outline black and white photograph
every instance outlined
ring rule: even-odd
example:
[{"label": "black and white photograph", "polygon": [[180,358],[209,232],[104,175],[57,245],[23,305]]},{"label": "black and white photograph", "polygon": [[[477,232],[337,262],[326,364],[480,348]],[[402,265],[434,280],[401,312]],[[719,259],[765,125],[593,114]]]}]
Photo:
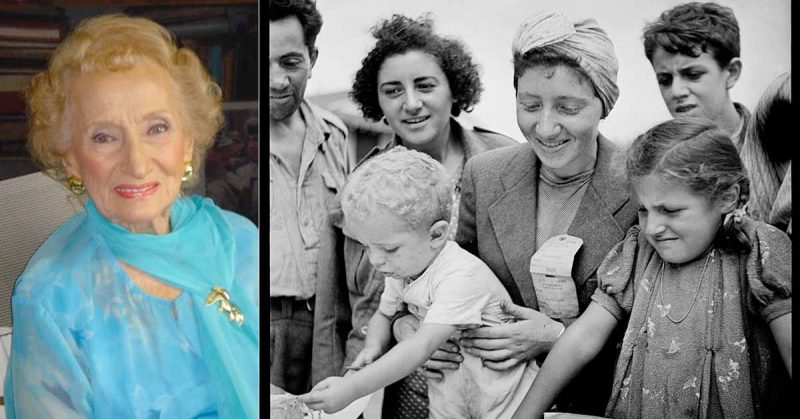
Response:
[{"label": "black and white photograph", "polygon": [[798,418],[798,394],[792,378],[792,161],[799,132],[791,99],[792,9],[791,0],[560,0],[0,0],[0,419],[76,418],[367,419]]},{"label": "black and white photograph", "polygon": [[791,163],[797,131],[791,99],[791,5],[788,0],[691,2],[675,0],[456,1],[271,0],[269,12],[269,206],[270,416],[280,418],[614,418],[795,417],[796,391],[791,378],[792,257]]}]

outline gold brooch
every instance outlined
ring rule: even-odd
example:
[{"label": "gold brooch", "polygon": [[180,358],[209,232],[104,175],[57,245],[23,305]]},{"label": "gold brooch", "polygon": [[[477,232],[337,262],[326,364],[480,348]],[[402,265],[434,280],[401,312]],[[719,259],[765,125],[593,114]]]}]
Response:
[{"label": "gold brooch", "polygon": [[229,321],[236,322],[240,327],[243,323],[244,317],[239,308],[235,304],[231,303],[228,291],[219,286],[214,286],[205,301],[205,306],[210,306],[218,302],[219,304],[218,310],[226,315]]}]

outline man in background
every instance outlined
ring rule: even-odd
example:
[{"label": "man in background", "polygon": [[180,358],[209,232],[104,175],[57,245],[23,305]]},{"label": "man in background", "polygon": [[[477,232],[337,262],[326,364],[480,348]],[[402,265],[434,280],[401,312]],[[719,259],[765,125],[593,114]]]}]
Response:
[{"label": "man in background", "polygon": [[[346,126],[334,115],[307,102],[304,93],[318,55],[315,41],[322,25],[322,20],[313,0],[270,0],[269,5],[269,126],[270,280],[270,341],[269,350],[271,383],[293,394],[305,393],[318,381],[339,371],[343,363],[342,337],[333,332],[333,325],[313,321],[317,312],[328,310],[348,310],[345,285],[342,295],[339,289],[319,289],[320,279],[331,277],[341,266],[341,257],[335,254],[339,238],[327,218],[327,204],[343,185],[351,166],[348,150]],[[349,320],[349,314],[334,316]]]},{"label": "man in background", "polygon": [[740,39],[738,23],[732,9],[712,2],[692,2],[677,6],[662,13],[657,20],[647,25],[644,31],[644,47],[646,56],[653,66],[663,99],[673,117],[687,116],[706,117],[731,136],[737,151],[741,149],[750,113],[744,105],[732,101],[729,92],[737,82],[742,70],[742,62],[740,58]]}]

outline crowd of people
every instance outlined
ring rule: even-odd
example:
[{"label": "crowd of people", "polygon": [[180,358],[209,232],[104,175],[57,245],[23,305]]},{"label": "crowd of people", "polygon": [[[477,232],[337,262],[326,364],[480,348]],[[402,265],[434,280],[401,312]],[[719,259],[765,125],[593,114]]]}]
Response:
[{"label": "crowd of people", "polygon": [[765,92],[752,113],[729,95],[742,71],[738,23],[732,9],[712,2],[689,2],[666,10],[643,28],[643,48],[672,119],[654,125],[625,148],[599,133],[600,122],[612,112],[620,92],[616,81],[619,67],[612,40],[594,18],[576,21],[560,12],[539,12],[520,21],[511,46],[517,123],[527,142],[519,143],[487,129],[467,126],[456,118],[478,104],[483,88],[477,67],[464,42],[436,32],[432,16],[390,15],[371,28],[375,42],[356,72],[350,94],[366,118],[388,124],[395,136],[354,163],[347,152],[348,130],[336,117],[306,101],[304,91],[319,52],[314,44],[323,20],[313,0],[269,0],[270,340],[270,387],[295,394],[310,408],[333,412],[384,387],[382,418],[541,418],[547,411],[609,417],[779,417],[793,411],[791,371],[791,176],[792,134],[790,73],[782,74]]},{"label": "crowd of people", "polygon": [[[521,20],[514,34],[511,57],[517,121],[526,143],[464,122],[460,115],[471,111],[484,93],[479,68],[463,41],[436,32],[433,16],[387,15],[371,29],[375,41],[354,77],[351,96],[367,119],[384,122],[394,136],[357,162],[351,158],[348,127],[332,113],[305,100],[305,89],[319,54],[315,40],[324,21],[313,0],[269,0],[269,80],[269,344],[260,349],[268,354],[270,391],[288,392],[309,408],[333,413],[383,388],[382,418],[539,418],[551,413],[612,417],[791,417],[794,412],[791,351],[792,251],[791,170],[794,128],[790,73],[781,74],[765,91],[752,112],[729,95],[742,73],[738,22],[731,9],[712,2],[681,4],[663,12],[643,28],[643,46],[672,119],[652,125],[627,147],[600,133],[600,124],[613,110],[620,93],[614,41],[595,19],[574,20],[559,12],[538,12]],[[257,226],[223,202],[188,194],[215,140],[223,153],[221,91],[195,53],[179,45],[165,28],[148,19],[112,14],[84,19],[70,32],[26,89],[30,152],[43,171],[81,197],[86,207],[58,227],[33,256],[16,283],[12,299],[14,333],[2,400],[9,418],[75,417],[256,418],[266,400],[259,397],[259,247]],[[257,199],[254,153],[235,166],[251,201]],[[220,200],[231,193],[221,184],[209,192]],[[222,180],[221,166],[206,168],[212,179]]]}]

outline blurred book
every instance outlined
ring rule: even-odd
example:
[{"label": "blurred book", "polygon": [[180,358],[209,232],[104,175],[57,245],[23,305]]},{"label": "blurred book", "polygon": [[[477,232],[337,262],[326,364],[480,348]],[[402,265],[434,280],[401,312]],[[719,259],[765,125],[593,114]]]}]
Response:
[{"label": "blurred book", "polygon": [[18,120],[20,121],[3,122],[2,129],[0,129],[0,142],[23,142],[27,139],[28,125],[26,120]]},{"label": "blurred book", "polygon": [[0,114],[21,113],[25,113],[25,101],[20,91],[0,91]]},{"label": "blurred book", "polygon": [[0,15],[0,39],[27,41],[44,41],[51,42],[60,40],[64,28],[62,23],[57,21],[26,17],[16,17]]},{"label": "blurred book", "polygon": [[215,18],[196,21],[191,21],[164,25],[167,30],[177,38],[186,37],[192,37],[196,38],[226,35],[231,29],[227,18]]},{"label": "blurred book", "polygon": [[27,74],[0,74],[0,92],[16,91],[20,91],[24,89],[30,81],[33,75]]},{"label": "blurred book", "polygon": [[205,6],[191,5],[193,6],[179,7],[148,6],[142,7],[133,7],[129,8],[128,12],[135,15],[148,18],[157,22],[163,25],[214,18],[226,17],[226,7],[221,5]]},{"label": "blurred book", "polygon": [[35,48],[39,49],[43,48],[54,49],[58,46],[58,42],[50,41],[27,41],[14,39],[10,40],[6,39],[0,39],[0,48],[5,48],[9,47],[18,48]]},{"label": "blurred book", "polygon": [[0,46],[0,58],[25,59],[33,59],[47,61],[55,50],[52,48],[42,48],[20,47],[4,47]]},{"label": "blurred book", "polygon": [[47,59],[22,58],[0,57],[0,74],[34,74],[44,70],[47,64]]}]

